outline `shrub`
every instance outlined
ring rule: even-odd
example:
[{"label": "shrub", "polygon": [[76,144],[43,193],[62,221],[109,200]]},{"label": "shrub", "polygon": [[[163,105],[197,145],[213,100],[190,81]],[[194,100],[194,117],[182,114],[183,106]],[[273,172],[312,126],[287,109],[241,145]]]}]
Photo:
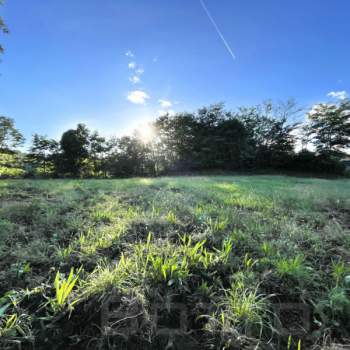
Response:
[{"label": "shrub", "polygon": [[317,155],[316,153],[304,150],[290,158],[287,168],[294,171],[314,173],[327,174],[341,175],[345,173],[345,166],[339,159],[332,156],[328,154],[321,154]]}]

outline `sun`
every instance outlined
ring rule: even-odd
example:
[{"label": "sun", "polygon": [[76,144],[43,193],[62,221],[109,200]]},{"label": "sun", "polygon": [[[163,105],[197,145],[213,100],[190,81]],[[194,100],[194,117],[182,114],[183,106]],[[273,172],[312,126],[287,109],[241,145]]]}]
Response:
[{"label": "sun", "polygon": [[153,140],[155,136],[155,132],[153,127],[151,124],[147,123],[148,124],[143,124],[139,126],[136,130],[137,137],[139,137],[144,143],[148,143],[152,141]]}]

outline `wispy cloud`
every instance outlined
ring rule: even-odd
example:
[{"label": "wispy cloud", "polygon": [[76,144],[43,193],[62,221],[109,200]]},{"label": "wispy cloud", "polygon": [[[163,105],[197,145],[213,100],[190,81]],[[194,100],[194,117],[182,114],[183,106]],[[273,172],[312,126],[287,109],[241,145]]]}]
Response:
[{"label": "wispy cloud", "polygon": [[144,73],[144,69],[142,68],[137,68],[135,71],[136,74],[141,75]]},{"label": "wispy cloud", "polygon": [[216,22],[209,11],[204,2],[204,0],[199,0],[205,12],[215,29],[217,33],[222,41],[228,52],[231,56],[234,61],[236,58],[236,57],[231,48],[229,44],[220,30]]},{"label": "wispy cloud", "polygon": [[348,96],[347,92],[345,91],[332,91],[328,93],[327,96],[338,99],[343,100],[347,98]]},{"label": "wispy cloud", "polygon": [[150,99],[150,97],[146,92],[139,90],[135,90],[130,92],[129,91],[127,98],[131,103],[138,104],[145,104],[148,99]]},{"label": "wispy cloud", "polygon": [[136,63],[135,62],[131,62],[128,64],[128,68],[131,69],[135,69],[136,67]]},{"label": "wispy cloud", "polygon": [[134,57],[134,53],[133,55],[132,51],[128,50],[125,54],[126,56],[131,58]]},{"label": "wispy cloud", "polygon": [[139,76],[138,75],[134,75],[130,77],[129,76],[129,81],[134,84],[140,83],[141,80]]},{"label": "wispy cloud", "polygon": [[172,102],[168,100],[163,99],[159,99],[158,101],[161,107],[166,108],[170,108],[172,106]]},{"label": "wispy cloud", "polygon": [[136,65],[135,65],[133,74],[130,78],[129,76],[129,81],[133,83],[134,84],[140,83],[141,81],[141,77],[144,72],[144,69],[142,68],[137,68],[136,70]]},{"label": "wispy cloud", "polygon": [[[128,68],[133,71],[131,76],[129,77],[129,81],[133,84],[137,84],[141,82],[141,77],[144,72],[144,70],[142,66],[137,65],[137,64],[135,61],[131,60],[128,64]],[[134,56],[134,54],[130,51],[129,50],[126,54],[127,57],[133,58]]]}]

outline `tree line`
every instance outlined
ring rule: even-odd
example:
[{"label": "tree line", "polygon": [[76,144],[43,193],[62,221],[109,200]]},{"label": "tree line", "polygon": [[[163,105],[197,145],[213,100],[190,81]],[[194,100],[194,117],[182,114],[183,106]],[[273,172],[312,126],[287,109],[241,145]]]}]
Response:
[{"label": "tree line", "polygon": [[[78,178],[101,177],[157,176],[164,174],[194,171],[223,170],[227,171],[268,169],[318,173],[342,174],[346,168],[340,160],[347,156],[350,145],[350,100],[343,100],[335,104],[317,104],[307,114],[307,122],[301,123],[291,122],[303,112],[292,99],[284,103],[265,102],[259,105],[239,108],[235,111],[228,111],[222,103],[201,108],[191,113],[187,112],[179,113],[174,116],[166,115],[159,117],[148,126],[152,131],[152,137],[145,139],[137,129],[132,136],[105,138],[96,131],[91,131],[85,124],[78,124],[76,128],[65,131],[58,141],[42,135],[34,134],[29,149],[25,152],[18,150],[24,142],[24,138],[12,119],[7,117],[0,117],[0,177],[74,177]],[[300,149],[296,152],[296,143]]]}]

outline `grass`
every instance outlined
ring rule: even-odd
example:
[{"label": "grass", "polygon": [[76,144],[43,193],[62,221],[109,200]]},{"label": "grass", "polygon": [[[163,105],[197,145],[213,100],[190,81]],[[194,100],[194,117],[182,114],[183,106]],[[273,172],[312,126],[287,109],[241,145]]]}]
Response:
[{"label": "grass", "polygon": [[[331,347],[331,342],[346,343],[350,335],[350,180],[333,180],[260,175],[256,176],[203,176],[113,180],[1,180],[0,185],[0,347],[8,349],[25,348],[48,349],[106,349],[115,347],[123,349],[162,349],[167,347],[236,349],[247,346],[276,349]],[[181,340],[163,331],[175,328],[184,330]],[[106,302],[115,299],[110,305],[111,314],[120,312],[119,316],[106,317]],[[300,310],[307,310],[308,318],[305,325]]]}]

